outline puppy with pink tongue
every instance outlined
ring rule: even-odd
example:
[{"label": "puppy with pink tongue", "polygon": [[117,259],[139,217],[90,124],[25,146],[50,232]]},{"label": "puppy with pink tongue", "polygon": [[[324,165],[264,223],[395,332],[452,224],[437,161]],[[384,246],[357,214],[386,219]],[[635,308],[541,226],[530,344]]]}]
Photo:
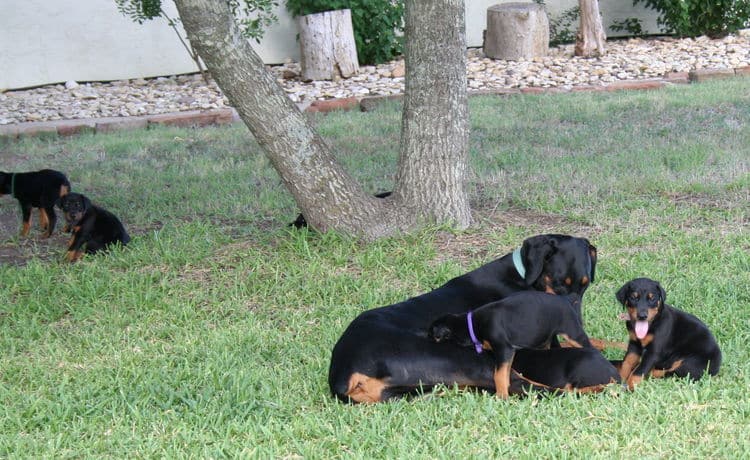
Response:
[{"label": "puppy with pink tongue", "polygon": [[626,312],[619,317],[625,321],[630,338],[624,359],[620,362],[616,362],[622,379],[632,390],[645,376],[658,377],[688,377],[694,380],[700,379],[706,372],[712,375],[717,375],[722,359],[722,355],[716,340],[706,325],[694,315],[666,304],[666,292],[658,282],[647,278],[638,278],[630,281],[620,288],[616,295],[617,300],[625,307]]}]

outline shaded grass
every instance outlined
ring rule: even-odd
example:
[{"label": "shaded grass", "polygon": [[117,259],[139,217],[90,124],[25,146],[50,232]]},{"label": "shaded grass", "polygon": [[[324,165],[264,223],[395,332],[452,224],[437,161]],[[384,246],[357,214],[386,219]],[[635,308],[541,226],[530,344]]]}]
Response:
[{"label": "shaded grass", "polygon": [[[585,94],[471,99],[471,184],[478,226],[462,233],[438,228],[366,245],[338,235],[291,231],[285,227],[298,211],[260,150],[241,126],[191,130],[166,128],[63,139],[29,139],[0,147],[6,171],[53,167],[67,172],[75,188],[119,214],[134,237],[130,247],[72,265],[40,257],[38,246],[24,247],[25,265],[0,265],[0,457],[108,457],[503,458],[624,458],[639,457],[738,458],[750,451],[747,435],[750,341],[750,239],[748,235],[750,81],[736,80],[643,93]],[[329,398],[326,378],[330,349],[350,321],[361,311],[419,294],[511,250],[526,237],[541,232],[572,233],[589,237],[599,250],[596,282],[586,293],[584,312],[588,334],[615,341],[626,337],[613,293],[627,280],[642,275],[660,280],[666,289],[669,303],[700,316],[715,333],[725,354],[720,376],[693,383],[677,380],[647,381],[631,394],[616,388],[597,396],[496,401],[493,396],[445,388],[432,395],[372,407],[343,405]],[[354,176],[373,192],[389,188],[398,149],[399,106],[390,104],[375,112],[331,114],[314,120]],[[0,214],[15,218],[15,204],[7,196],[0,201]],[[0,247],[15,248],[19,241],[9,231]]]}]

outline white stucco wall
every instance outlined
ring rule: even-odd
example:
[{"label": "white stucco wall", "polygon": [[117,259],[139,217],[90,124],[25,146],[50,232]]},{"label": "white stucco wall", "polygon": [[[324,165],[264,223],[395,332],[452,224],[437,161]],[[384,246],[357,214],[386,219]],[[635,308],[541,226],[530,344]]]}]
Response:
[{"label": "white stucco wall", "polygon": [[[191,73],[198,70],[171,28],[161,18],[139,25],[119,13],[113,0],[0,0],[0,90],[22,88],[67,81],[101,81]],[[298,59],[297,30],[296,22],[287,14],[283,2],[277,12],[280,21],[268,30],[260,44],[252,44],[266,63],[278,63],[287,58]],[[466,0],[467,45],[471,47],[481,46],[487,7],[507,0]],[[633,16],[648,17],[641,8],[637,15],[630,0],[600,0],[605,25],[610,24],[612,18]],[[547,6],[551,15],[577,4],[577,0],[547,0]],[[177,16],[173,3],[164,0],[165,9],[173,17]],[[651,18],[649,30],[656,31],[655,19]]]}]

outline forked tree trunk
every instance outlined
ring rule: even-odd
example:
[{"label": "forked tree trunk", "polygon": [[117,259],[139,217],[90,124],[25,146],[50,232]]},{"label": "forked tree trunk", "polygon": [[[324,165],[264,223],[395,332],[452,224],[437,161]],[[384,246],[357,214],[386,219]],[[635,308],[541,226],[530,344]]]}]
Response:
[{"label": "forked tree trunk", "polygon": [[407,93],[404,114],[401,154],[394,195],[387,199],[375,199],[369,191],[365,192],[341,166],[307,119],[289,99],[239,30],[225,1],[207,0],[175,0],[176,5],[189,38],[217,83],[264,150],[311,226],[321,231],[334,230],[371,240],[411,230],[426,220],[466,227],[470,221],[470,212],[464,189],[467,149],[464,14],[463,1],[407,0],[407,54]]},{"label": "forked tree trunk", "polygon": [[602,23],[599,9],[598,0],[579,0],[580,18],[579,29],[576,38],[575,55],[585,57],[593,57],[605,54],[606,50],[606,35]]}]

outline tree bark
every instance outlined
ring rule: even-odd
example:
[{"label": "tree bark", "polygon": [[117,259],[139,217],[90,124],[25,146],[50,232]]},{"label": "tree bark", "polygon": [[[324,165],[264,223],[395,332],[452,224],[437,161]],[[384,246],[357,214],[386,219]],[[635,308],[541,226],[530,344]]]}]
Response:
[{"label": "tree bark", "polygon": [[439,223],[449,223],[459,228],[466,228],[473,222],[465,186],[468,167],[468,108],[467,99],[465,17],[463,0],[405,0],[405,56],[406,74],[399,164],[396,178],[395,195],[403,200],[407,207],[421,210],[424,217]]},{"label": "tree bark", "polygon": [[579,0],[580,18],[580,23],[578,32],[576,36],[575,55],[585,57],[593,57],[605,54],[606,50],[606,35],[602,23],[599,9],[598,0]]},{"label": "tree bark", "polygon": [[[207,0],[175,0],[188,37],[217,83],[264,150],[311,226],[321,231],[334,230],[370,240],[410,231],[426,220],[465,227],[470,221],[470,212],[464,187],[467,159],[465,49],[463,1],[407,0],[407,24],[413,25],[406,38],[407,58],[406,95],[399,167],[393,197],[378,199],[363,190],[335,159],[329,148],[307,119],[287,96],[239,30],[225,1]],[[410,21],[415,12],[427,15]],[[460,89],[453,86],[461,82]]]}]

